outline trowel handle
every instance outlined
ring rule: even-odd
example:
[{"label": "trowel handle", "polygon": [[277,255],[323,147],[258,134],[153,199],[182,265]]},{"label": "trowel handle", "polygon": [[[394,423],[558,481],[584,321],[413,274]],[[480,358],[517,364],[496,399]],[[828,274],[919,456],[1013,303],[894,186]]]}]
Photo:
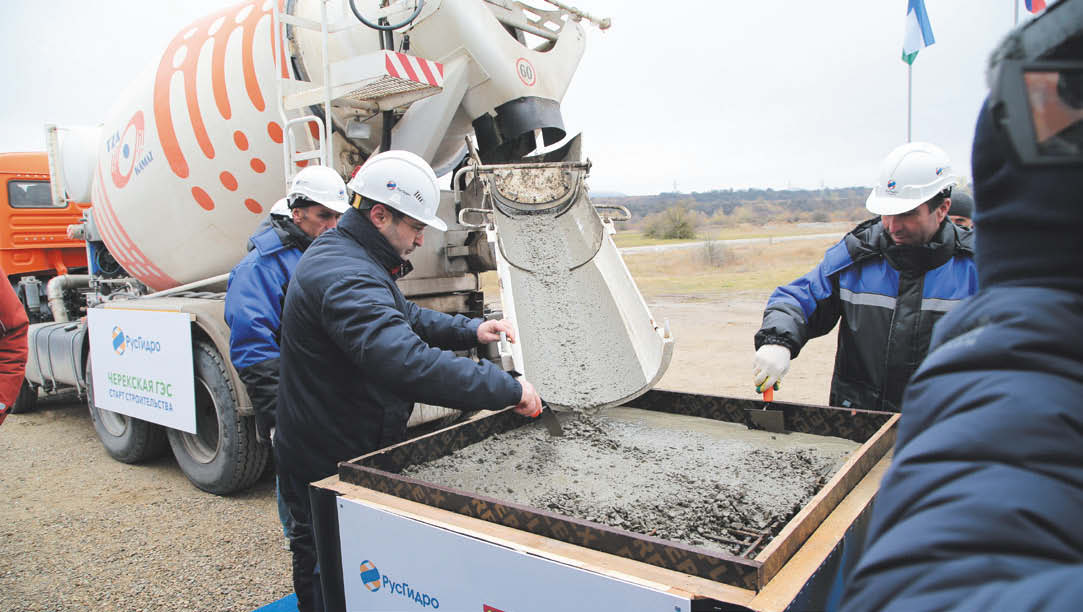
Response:
[{"label": "trowel handle", "polygon": [[773,387],[767,387],[763,392],[763,400],[765,403],[769,403],[773,401],[773,395],[774,391]]},{"label": "trowel handle", "polygon": [[498,344],[498,350],[501,366],[506,371],[513,371],[517,370],[514,360],[513,352],[507,340],[506,332],[502,331],[499,333],[500,337]]}]

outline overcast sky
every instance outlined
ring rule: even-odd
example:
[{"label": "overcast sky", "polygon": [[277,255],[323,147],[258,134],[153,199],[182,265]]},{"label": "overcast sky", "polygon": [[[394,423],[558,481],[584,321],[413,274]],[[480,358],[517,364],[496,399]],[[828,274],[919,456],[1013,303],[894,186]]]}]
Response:
[{"label": "overcast sky", "polygon": [[[592,14],[613,19],[607,32],[589,25],[587,50],[562,106],[568,129],[582,131],[586,150],[593,163],[592,189],[636,194],[750,187],[872,186],[880,159],[906,139],[907,70],[900,58],[907,0],[770,1],[694,0],[663,2],[640,0],[564,0]],[[116,96],[137,73],[155,63],[173,34],[196,18],[234,0],[5,0],[0,9],[0,49],[8,76],[0,106],[0,151],[43,150],[45,122],[69,125],[101,123]],[[957,173],[967,177],[974,122],[985,92],[984,65],[989,52],[1012,26],[1014,0],[925,0],[937,44],[919,53],[913,73],[913,139],[935,142],[949,152]]]}]

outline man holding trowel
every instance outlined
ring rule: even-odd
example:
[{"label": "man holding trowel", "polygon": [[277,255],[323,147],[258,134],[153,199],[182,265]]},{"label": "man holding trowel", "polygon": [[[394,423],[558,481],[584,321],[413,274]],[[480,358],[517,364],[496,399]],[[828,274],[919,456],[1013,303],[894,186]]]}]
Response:
[{"label": "man holding trowel", "polygon": [[538,416],[542,401],[529,381],[514,378],[486,360],[477,362],[450,352],[499,341],[502,332],[513,342],[516,336],[509,322],[452,316],[419,307],[406,300],[394,282],[412,269],[406,258],[422,244],[425,228],[447,229],[437,214],[440,192],[434,172],[422,158],[406,151],[389,151],[372,156],[348,183],[353,195],[351,205],[336,227],[315,240],[298,264],[287,294],[282,320],[281,365],[275,451],[282,492],[296,525],[291,540],[294,585],[301,611],[323,609],[307,483],[335,474],[338,463],[402,441],[414,402],[464,409],[500,409],[512,405],[520,415]]},{"label": "man holding trowel", "polygon": [[925,143],[908,143],[893,150],[881,164],[879,182],[866,201],[867,210],[881,216],[862,223],[827,251],[821,263],[809,273],[787,285],[778,287],[769,298],[761,328],[755,336],[754,382],[758,393],[775,385],[789,369],[790,362],[809,339],[827,334],[841,318],[835,367],[829,399],[830,405],[865,409],[900,411],[904,386],[927,353],[934,323],[963,300],[976,292],[978,285],[973,255],[973,235],[947,220],[954,180],[948,156],[938,147]]}]

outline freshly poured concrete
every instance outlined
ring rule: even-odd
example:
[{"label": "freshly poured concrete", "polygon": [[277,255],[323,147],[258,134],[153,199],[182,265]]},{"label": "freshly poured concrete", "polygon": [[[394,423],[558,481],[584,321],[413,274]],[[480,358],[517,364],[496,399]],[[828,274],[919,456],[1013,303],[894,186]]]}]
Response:
[{"label": "freshly poured concrete", "polygon": [[[767,530],[772,537],[821,487],[859,444],[847,440],[798,433],[780,434],[749,430],[743,425],[628,408],[611,408],[596,416],[559,412],[566,436],[552,439],[538,421],[487,439],[445,457],[406,470],[403,474],[429,482],[652,536],[737,555],[745,552],[749,538],[729,529]],[[720,539],[738,540],[745,543],[726,543]]]}]

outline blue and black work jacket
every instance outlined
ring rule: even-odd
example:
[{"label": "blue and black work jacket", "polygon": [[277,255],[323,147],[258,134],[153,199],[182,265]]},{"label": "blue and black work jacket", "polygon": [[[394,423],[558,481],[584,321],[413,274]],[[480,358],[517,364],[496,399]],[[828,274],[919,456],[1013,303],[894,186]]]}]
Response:
[{"label": "blue and black work jacket", "polygon": [[899,412],[905,385],[927,353],[934,324],[946,313],[979,289],[973,255],[973,233],[945,220],[929,243],[920,246],[894,245],[878,218],[863,222],[827,251],[821,263],[807,274],[773,292],[765,309],[762,326],[755,336],[755,347],[771,343],[788,347],[795,358],[808,340],[829,333],[841,319],[829,404],[836,406]]},{"label": "blue and black work jacket", "polygon": [[230,328],[230,358],[246,388],[262,427],[273,427],[278,393],[281,314],[287,288],[296,266],[311,241],[288,217],[269,215],[250,238],[248,254],[231,270],[225,304],[225,319]]},{"label": "blue and black work jacket", "polygon": [[1083,452],[1083,346],[1083,296],[1078,292],[1038,287],[998,286],[984,290],[944,318],[935,331],[930,354],[915,374],[905,394],[905,413],[900,421],[894,457],[878,491],[864,551],[847,585],[843,608],[846,612],[932,610],[1078,610],[1083,599],[1083,470],[1080,466]]},{"label": "blue and black work jacket", "polygon": [[415,402],[461,409],[498,409],[519,403],[523,389],[517,381],[488,360],[475,361],[451,352],[478,346],[477,331],[482,320],[425,309],[407,300],[395,283],[407,265],[366,217],[352,207],[343,215],[337,227],[320,235],[302,257],[287,294],[283,317],[276,453],[283,461],[279,467],[298,480],[312,481],[335,473],[338,463],[404,440],[407,422]]}]

